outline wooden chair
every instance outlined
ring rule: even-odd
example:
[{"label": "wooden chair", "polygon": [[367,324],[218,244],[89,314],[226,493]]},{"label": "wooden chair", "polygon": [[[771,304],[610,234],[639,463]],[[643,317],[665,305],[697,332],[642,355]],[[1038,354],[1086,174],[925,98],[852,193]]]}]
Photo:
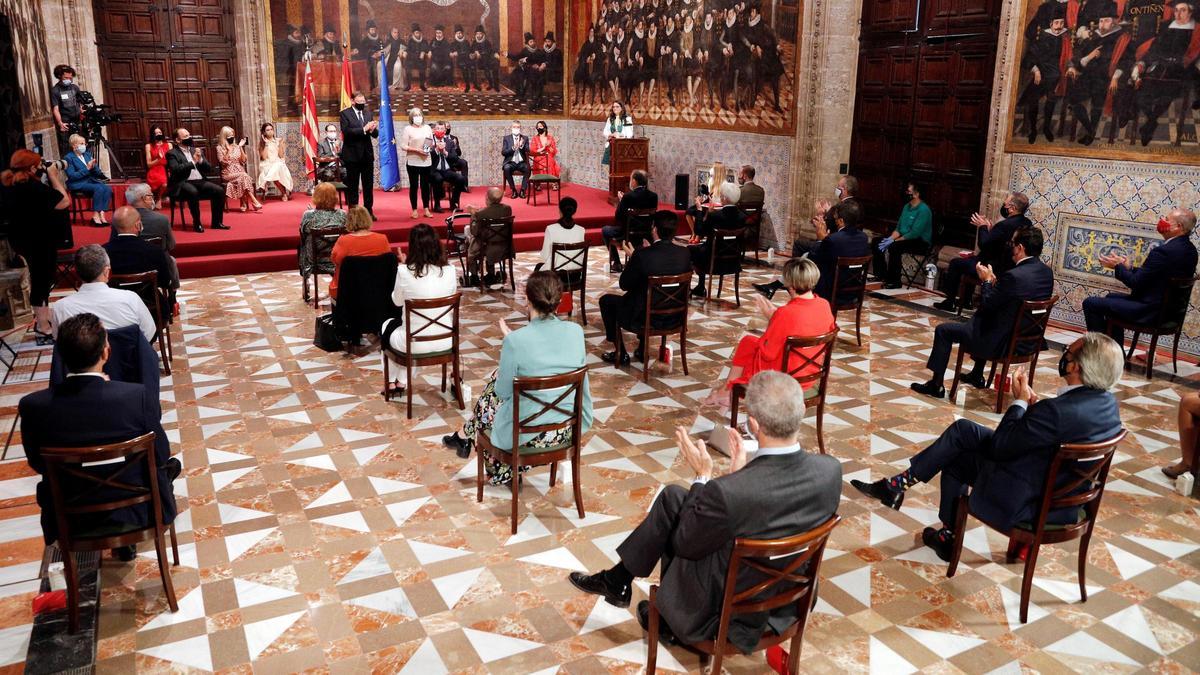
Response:
[{"label": "wooden chair", "polygon": [[163,304],[166,300],[165,290],[158,287],[157,270],[151,270],[146,272],[134,274],[111,274],[107,284],[112,288],[134,291],[141,298],[154,320],[156,332],[153,339],[157,343],[164,369],[164,374],[171,375],[170,363],[173,358],[173,348],[169,326],[170,316],[164,316]]},{"label": "wooden chair", "polygon": [[[313,267],[311,275],[302,275],[302,290],[303,298],[306,303],[311,300],[314,309],[319,308],[319,264],[326,262],[332,262],[331,258],[332,250],[338,239],[349,231],[343,226],[332,228],[323,228],[310,231],[305,244],[308,248]],[[309,293],[309,276],[312,276],[312,294]]]},{"label": "wooden chair", "polygon": [[[587,241],[574,244],[553,243],[551,254],[551,270],[557,273],[562,283],[564,292],[571,293],[578,291],[579,295],[579,307],[583,324],[587,326],[586,309],[585,305],[588,249]],[[575,266],[579,269],[563,269]]]},{"label": "wooden chair", "polygon": [[[403,352],[395,350],[388,340],[381,339],[381,350],[383,361],[384,385],[383,395],[386,401],[390,401],[393,394],[398,393],[399,387],[392,387],[389,369],[391,360],[404,365],[407,377],[407,418],[412,419],[412,391],[414,387],[413,369],[420,366],[441,365],[442,376],[441,391],[446,391],[447,364],[451,366],[452,372],[451,386],[460,410],[465,410],[460,369],[459,323],[461,292],[451,296],[431,299],[405,299],[403,326],[405,333],[405,348]],[[451,340],[451,349],[430,353],[414,353],[414,345],[438,340]],[[413,329],[418,318],[423,324]]]},{"label": "wooden chair", "polygon": [[[660,354],[664,351],[667,336],[675,334],[680,335],[680,355],[684,375],[689,374],[686,361],[687,321],[689,310],[688,295],[692,271],[677,275],[663,276],[649,276],[647,282],[644,321],[641,328],[634,331],[640,335],[643,347],[643,380],[647,383],[650,361],[650,337],[661,337]],[[623,327],[618,324],[618,364],[624,351]],[[655,328],[652,323],[670,326],[669,328]]]},{"label": "wooden chair", "polygon": [[561,201],[561,182],[559,177],[548,174],[534,174],[527,181],[526,200],[528,204],[531,199],[534,206],[537,206],[537,194],[542,191],[546,191],[547,201],[548,205],[553,203],[551,196],[555,194]]},{"label": "wooden chair", "polygon": [[920,254],[914,253],[901,253],[901,256],[909,256],[917,259],[917,266],[911,274],[904,269],[903,260],[901,264],[901,273],[905,280],[908,288],[912,288],[918,275],[924,275],[924,267],[931,261],[936,262],[939,258],[943,245],[944,223],[939,220],[935,220],[932,225],[930,245]]},{"label": "wooden chair", "polygon": [[[1085,575],[1088,547],[1116,447],[1125,438],[1127,431],[1123,428],[1116,436],[1095,444],[1062,444],[1052,460],[1045,476],[1045,489],[1034,521],[1019,523],[1009,530],[1002,529],[982,518],[970,508],[969,495],[959,495],[956,506],[955,539],[946,577],[954,576],[961,557],[967,516],[971,515],[988,527],[1006,534],[1010,541],[1005,561],[1007,565],[1016,562],[1020,545],[1028,546],[1021,589],[1020,606],[1020,623],[1026,623],[1032,582],[1041,545],[1080,539],[1077,571],[1081,600],[1087,602]],[[1050,513],[1062,509],[1077,509],[1078,515],[1076,522],[1064,525],[1046,523]]]},{"label": "wooden chair", "polygon": [[1146,357],[1146,378],[1152,379],[1154,358],[1159,337],[1167,335],[1173,336],[1172,357],[1173,372],[1178,373],[1177,360],[1178,348],[1195,281],[1195,276],[1171,277],[1160,302],[1158,313],[1153,321],[1142,323],[1133,322],[1110,316],[1107,321],[1106,333],[1112,334],[1113,329],[1132,330],[1134,334],[1125,361],[1131,359],[1142,334],[1146,334],[1150,339]]},{"label": "wooden chair", "polygon": [[743,243],[745,247],[745,252],[753,251],[756,265],[760,263],[761,227],[761,221],[763,206],[763,202],[739,202],[737,206],[744,216],[745,230],[745,235]]},{"label": "wooden chair", "polygon": [[[1059,298],[1055,295],[1044,301],[1024,301],[1014,321],[1008,347],[1002,357],[986,359],[992,363],[987,382],[989,388],[996,381],[997,396],[996,394],[995,413],[1002,413],[1005,394],[1005,385],[1011,365],[1028,364],[1029,385],[1032,387],[1040,353],[1044,346],[1044,336],[1052,308]],[[955,373],[948,399],[954,402],[966,350],[960,343],[955,369]],[[999,380],[995,380],[997,365],[1001,365]]]},{"label": "wooden chair", "polygon": [[[639,247],[641,241],[652,241],[651,231],[653,227],[653,216],[657,209],[650,208],[638,209],[632,208],[626,212],[626,223],[624,235],[618,239],[622,241],[629,241],[635,249]],[[624,261],[628,264],[628,258]]]},{"label": "wooden chair", "polygon": [[709,238],[710,242],[710,255],[706,275],[706,299],[712,299],[713,278],[717,276],[717,299],[722,294],[724,276],[733,275],[736,307],[740,307],[740,279],[744,249],[745,229],[730,230],[716,229]]},{"label": "wooden chair", "polygon": [[[78,632],[79,597],[78,576],[74,553],[96,551],[131,545],[150,540],[154,541],[162,584],[171,612],[179,611],[166,560],[164,534],[169,531],[175,566],[179,566],[179,554],[174,524],[163,524],[163,507],[158,486],[159,477],[154,444],[155,432],[148,433],[123,442],[85,447],[44,447],[41,452],[58,530],[58,545],[62,553],[67,585],[67,605],[69,633]],[[148,504],[151,512],[151,524],[142,528],[107,525],[87,527],[77,526],[76,518],[97,515],[139,504]],[[119,460],[84,470],[83,463]],[[138,485],[141,476],[149,476],[149,485]]]},{"label": "wooden chair", "polygon": [[867,268],[873,257],[869,254],[861,257],[839,257],[836,264],[833,281],[831,288],[832,308],[835,318],[839,312],[853,309],[855,313],[855,329],[857,345],[861,347],[861,317],[867,281]]},{"label": "wooden chair", "polygon": [[164,248],[163,242],[165,237],[156,235],[154,236],[150,236],[140,237],[142,241],[161,249]]},{"label": "wooden chair", "polygon": [[[572,467],[572,480],[577,513],[582,520],[585,516],[580,479],[582,436],[582,418],[580,413],[583,397],[583,387],[588,369],[587,365],[559,375],[537,377],[518,377],[513,380],[512,411],[513,415],[511,450],[498,449],[492,444],[488,433],[481,430],[476,436],[477,474],[477,501],[482,503],[485,471],[483,458],[485,452],[495,460],[508,465],[511,470],[511,533],[516,535],[519,505],[520,467],[550,465],[550,487],[555,485],[559,461],[570,459]],[[570,442],[550,448],[536,448],[520,443],[521,436],[553,432],[570,428]],[[538,423],[539,418],[551,412],[564,415],[563,421],[551,423]],[[531,413],[522,415],[522,407]]]},{"label": "wooden chair", "polygon": [[488,219],[481,219],[477,221],[479,231],[478,236],[480,244],[480,258],[475,261],[474,268],[470,271],[478,273],[479,279],[479,288],[481,293],[485,292],[484,273],[488,249],[493,242],[501,242],[505,248],[506,252],[500,261],[500,268],[508,277],[515,294],[515,252],[513,238],[513,228],[514,216],[509,216],[504,218]]},{"label": "wooden chair", "polygon": [[[467,229],[473,216],[468,213],[456,213],[445,218],[446,230],[445,248],[448,258],[457,258],[464,279],[467,277],[466,256],[468,251],[467,238]],[[455,221],[461,221],[461,228],[459,232],[455,232]]]},{"label": "wooden chair", "polygon": [[69,190],[70,194],[69,215],[72,222],[83,222],[85,211],[93,211],[93,202],[91,194],[86,192],[74,190]]},{"label": "wooden chair", "polygon": [[[791,604],[795,605],[796,621],[778,636],[767,628],[752,651],[757,652],[789,641],[789,673],[797,675],[807,617],[817,597],[817,578],[828,538],[841,519],[835,514],[826,521],[811,530],[792,537],[770,540],[735,539],[726,576],[716,639],[684,646],[689,650],[701,654],[702,661],[712,656],[710,673],[721,673],[723,658],[741,653],[739,649],[728,641],[729,627],[733,616],[768,611]],[[651,585],[649,595],[649,617],[647,675],[656,673],[660,618],[656,603],[658,585]],[[743,591],[737,592],[739,573],[744,569],[754,570],[761,580]]]},{"label": "wooden chair", "polygon": [[[816,421],[818,444],[821,453],[826,454],[823,439],[823,419],[828,377],[831,369],[833,349],[839,330],[835,325],[832,331],[824,334],[810,337],[792,336],[787,339],[779,370],[792,376],[803,386],[806,409],[816,405]],[[735,384],[730,391],[730,428],[736,428],[740,400],[746,395],[746,384]],[[817,366],[818,371],[800,374],[810,366]],[[810,356],[804,351],[817,348]]]}]

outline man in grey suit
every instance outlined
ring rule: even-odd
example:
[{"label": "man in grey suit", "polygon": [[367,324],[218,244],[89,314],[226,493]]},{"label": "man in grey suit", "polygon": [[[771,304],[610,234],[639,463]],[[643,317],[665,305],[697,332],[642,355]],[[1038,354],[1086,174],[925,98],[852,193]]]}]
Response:
[{"label": "man in grey suit", "polygon": [[755,168],[750,165],[743,165],[739,173],[738,180],[740,187],[740,191],[739,204],[756,204],[763,205],[765,198],[765,193],[762,187],[756,184],[754,180],[756,173]]},{"label": "man in grey suit", "polygon": [[[795,379],[779,371],[763,371],[751,378],[745,399],[749,426],[759,442],[758,449],[749,461],[739,435],[731,430],[731,463],[729,473],[712,479],[713,461],[703,443],[693,444],[684,427],[677,428],[676,439],[683,455],[696,474],[689,489],[668,484],[656,499],[645,519],[616,550],[621,561],[614,567],[592,575],[575,572],[568,578],[578,589],[601,596],[617,607],[629,606],[633,578],[649,576],[661,561],[662,573],[656,602],[665,625],[659,628],[663,641],[690,644],[715,638],[733,541],[737,538],[770,539],[793,536],[812,529],[828,520],[837,510],[841,492],[841,465],[834,457],[803,452],[797,439],[804,413],[803,392]],[[793,604],[764,613],[736,616],[730,624],[729,640],[742,651],[749,652],[767,629],[779,634],[795,620]],[[749,567],[739,571],[737,588],[748,588],[766,577]],[[638,619],[645,630],[648,624],[648,602],[638,604]]]},{"label": "man in grey suit", "polygon": [[[138,237],[143,239],[158,237],[161,242],[161,247],[166,254],[172,288],[179,288],[179,274],[176,260],[171,254],[177,244],[168,218],[153,208],[154,198],[150,187],[144,183],[134,183],[125,190],[125,199],[127,204],[134,207],[141,216],[142,228]],[[115,220],[112,227],[112,237],[118,236]]]}]

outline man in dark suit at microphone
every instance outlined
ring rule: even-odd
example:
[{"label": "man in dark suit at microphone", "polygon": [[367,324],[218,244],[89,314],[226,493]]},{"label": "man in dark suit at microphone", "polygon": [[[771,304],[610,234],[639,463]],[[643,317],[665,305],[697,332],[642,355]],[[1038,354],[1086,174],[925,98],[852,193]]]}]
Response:
[{"label": "man in dark suit at microphone", "polygon": [[365,95],[361,92],[356,92],[353,98],[353,106],[340,112],[340,123],[343,139],[343,147],[340,155],[346,175],[346,198],[348,207],[358,206],[361,182],[362,202],[374,220],[378,220],[373,211],[374,151],[372,139],[378,137],[378,122],[373,120],[367,108]]}]

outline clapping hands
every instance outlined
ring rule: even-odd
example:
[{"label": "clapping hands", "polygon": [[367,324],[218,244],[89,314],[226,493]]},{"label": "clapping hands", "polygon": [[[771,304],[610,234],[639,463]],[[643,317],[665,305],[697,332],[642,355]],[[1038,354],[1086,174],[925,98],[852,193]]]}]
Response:
[{"label": "clapping hands", "polygon": [[1107,269],[1112,269],[1118,266],[1127,264],[1127,259],[1126,257],[1114,254],[1103,254],[1099,256],[1099,261],[1102,266]]},{"label": "clapping hands", "polygon": [[686,462],[695,473],[697,478],[707,479],[711,477],[713,468],[713,461],[704,442],[700,440],[693,442],[689,436],[686,428],[679,426],[676,430],[675,436],[678,447]]},{"label": "clapping hands", "polygon": [[1033,390],[1029,383],[1028,374],[1025,368],[1017,368],[1011,376],[1011,388],[1014,399],[1023,401],[1030,405],[1036,403],[1038,399],[1037,395]]}]

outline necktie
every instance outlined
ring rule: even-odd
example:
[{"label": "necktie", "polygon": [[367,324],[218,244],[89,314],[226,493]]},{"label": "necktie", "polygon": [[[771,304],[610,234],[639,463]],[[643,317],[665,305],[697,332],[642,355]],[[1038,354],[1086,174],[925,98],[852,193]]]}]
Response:
[{"label": "necktie", "polygon": [[365,123],[364,122],[362,111],[356,109],[356,113],[361,126]]}]

